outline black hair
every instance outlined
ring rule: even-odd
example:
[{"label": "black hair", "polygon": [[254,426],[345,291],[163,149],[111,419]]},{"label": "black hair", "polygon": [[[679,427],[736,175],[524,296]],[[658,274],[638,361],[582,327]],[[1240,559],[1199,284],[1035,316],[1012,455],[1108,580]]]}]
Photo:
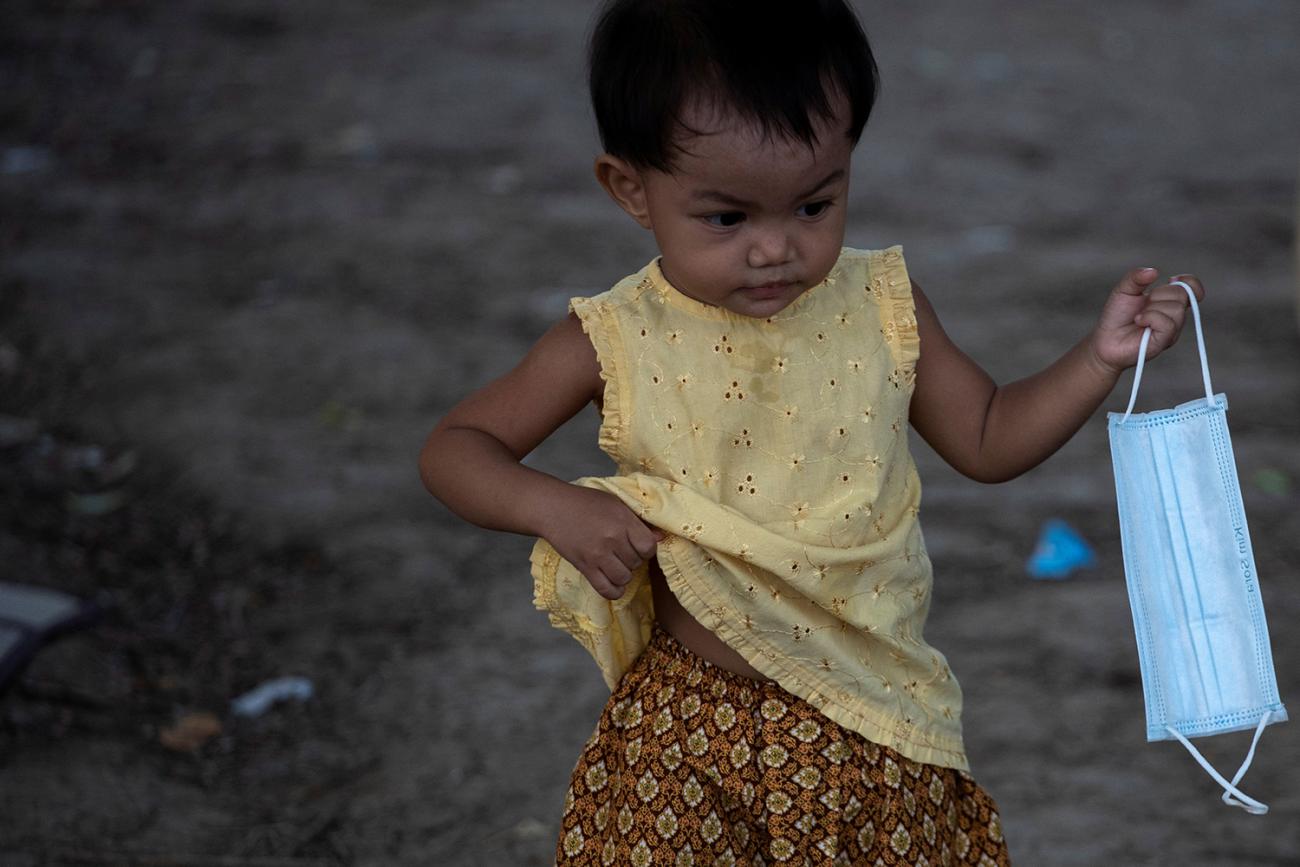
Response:
[{"label": "black hair", "polygon": [[674,142],[680,131],[694,132],[681,119],[689,100],[701,98],[757,123],[766,137],[777,135],[812,146],[816,145],[815,119],[832,117],[832,97],[842,93],[850,108],[850,140],[857,143],[878,93],[878,73],[868,40],[855,14],[843,0],[607,0],[592,33],[589,57],[589,87],[603,149],[635,166],[668,171],[681,148]]}]

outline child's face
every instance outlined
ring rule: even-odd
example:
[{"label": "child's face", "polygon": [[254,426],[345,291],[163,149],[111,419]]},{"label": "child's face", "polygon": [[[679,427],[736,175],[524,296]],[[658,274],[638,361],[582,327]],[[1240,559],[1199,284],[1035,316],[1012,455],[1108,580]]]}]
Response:
[{"label": "child's face", "polygon": [[643,191],[643,213],[632,215],[653,232],[662,255],[661,266],[667,280],[684,295],[743,315],[762,318],[777,313],[825,278],[839,257],[844,237],[851,154],[846,107],[833,120],[816,123],[818,145],[815,149],[779,138],[765,139],[756,125],[708,111],[684,118],[691,128],[708,131],[682,140],[686,152],[678,156],[671,174],[652,170],[639,172]]}]

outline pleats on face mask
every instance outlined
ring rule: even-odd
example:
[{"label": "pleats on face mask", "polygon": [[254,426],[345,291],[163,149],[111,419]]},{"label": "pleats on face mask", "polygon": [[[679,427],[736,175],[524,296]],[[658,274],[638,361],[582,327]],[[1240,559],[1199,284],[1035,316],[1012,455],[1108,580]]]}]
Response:
[{"label": "pleats on face mask", "polygon": [[1109,429],[1127,583],[1135,627],[1146,707],[1148,740],[1178,739],[1225,789],[1224,801],[1258,814],[1268,808],[1235,788],[1254,754],[1255,745],[1232,781],[1226,780],[1202,758],[1187,738],[1255,728],[1255,743],[1266,725],[1288,718],[1278,695],[1267,628],[1226,419],[1227,397],[1213,394],[1198,306],[1191,288],[1181,283],[1191,299],[1206,396],[1166,410],[1133,415],[1150,331],[1144,332],[1128,410],[1109,414]]}]

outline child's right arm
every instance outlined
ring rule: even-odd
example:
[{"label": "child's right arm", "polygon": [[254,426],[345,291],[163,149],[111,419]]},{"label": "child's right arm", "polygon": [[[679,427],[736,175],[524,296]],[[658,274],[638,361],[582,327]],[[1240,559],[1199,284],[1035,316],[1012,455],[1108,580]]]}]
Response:
[{"label": "child's right arm", "polygon": [[459,516],[482,527],[544,537],[562,557],[574,565],[604,598],[619,598],[634,569],[652,556],[662,535],[645,524],[626,505],[610,494],[573,485],[523,465],[519,462],[557,428],[604,392],[597,357],[576,316],[572,314],[548,331],[513,370],[463,399],[438,423],[425,442],[419,461],[421,477],[427,489]]}]

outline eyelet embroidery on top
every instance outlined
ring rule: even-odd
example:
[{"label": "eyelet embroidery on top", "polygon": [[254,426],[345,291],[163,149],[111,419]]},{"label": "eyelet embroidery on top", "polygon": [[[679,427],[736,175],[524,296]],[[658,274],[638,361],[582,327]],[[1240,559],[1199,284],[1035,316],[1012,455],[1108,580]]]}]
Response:
[{"label": "eyelet embroidery on top", "polygon": [[644,291],[649,290],[653,290],[654,294],[654,299],[657,303],[662,305],[667,304],[669,297],[670,290],[666,285],[656,286],[653,280],[648,275],[637,289]]},{"label": "eyelet embroidery on top", "polygon": [[[883,473],[883,462],[893,457],[905,420],[906,386],[914,381],[915,318],[910,311],[910,293],[896,253],[869,253],[853,261],[848,292],[816,295],[787,315],[752,321],[702,316],[706,311],[683,306],[653,280],[631,285],[656,292],[643,298],[636,310],[603,300],[590,303],[586,311],[600,307],[627,357],[620,363],[641,389],[628,389],[622,424],[637,424],[638,437],[654,429],[654,445],[630,439],[623,448],[654,449],[619,458],[669,486],[645,494],[638,512],[650,518],[664,507],[663,491],[694,489],[711,501],[752,514],[783,515],[808,543],[841,548],[886,543],[888,552],[879,564],[857,560],[833,567],[810,553],[787,560],[795,584],[812,586],[824,582],[870,582],[875,570],[924,558],[917,535],[888,543],[884,529],[896,533],[897,512],[883,507],[873,514],[872,503],[886,504],[913,483],[906,472]],[[750,577],[734,587],[741,598],[769,594],[779,605],[802,594],[752,578],[763,573],[768,551],[753,551],[738,539],[728,555],[715,560],[710,546],[695,568]],[[943,703],[924,704],[926,678],[917,683],[894,677],[901,708],[918,701],[911,720],[941,719]],[[717,527],[703,510],[670,524],[684,540],[699,539],[705,525],[711,528],[710,544],[734,530]],[[761,626],[743,607],[708,601],[710,616],[735,625]],[[837,615],[849,609],[859,590],[840,591],[834,597],[814,595],[808,600]],[[824,694],[812,688],[801,694],[855,701],[861,690],[841,680],[828,680]],[[787,640],[813,642],[821,621],[788,625]],[[836,667],[814,642],[803,662],[825,674]],[[901,604],[916,590],[906,581],[893,583],[885,595]],[[648,303],[665,297],[673,303],[668,311]],[[905,620],[894,634],[904,641],[910,627]],[[764,618],[761,628],[771,635],[772,621]]]},{"label": "eyelet embroidery on top", "polygon": [[753,446],[753,442],[748,428],[743,428],[738,434],[732,438],[731,443],[733,447],[738,447],[742,446],[749,448]]}]

